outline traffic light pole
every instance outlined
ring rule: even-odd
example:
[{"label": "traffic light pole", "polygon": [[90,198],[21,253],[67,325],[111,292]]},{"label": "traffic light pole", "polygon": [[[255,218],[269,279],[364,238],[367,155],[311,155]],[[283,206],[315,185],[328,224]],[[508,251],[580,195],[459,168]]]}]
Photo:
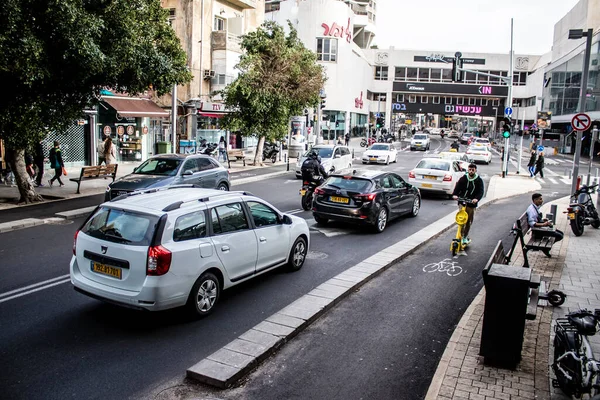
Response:
[{"label": "traffic light pole", "polygon": [[[505,105],[505,109],[508,107],[512,107],[513,95],[512,96],[513,86],[513,20],[511,17],[511,32],[509,64],[508,80],[508,84],[507,105]],[[506,136],[504,146],[504,157],[503,164],[502,177],[505,178],[508,172],[509,137]],[[505,115],[505,117],[510,118],[510,115]]]}]

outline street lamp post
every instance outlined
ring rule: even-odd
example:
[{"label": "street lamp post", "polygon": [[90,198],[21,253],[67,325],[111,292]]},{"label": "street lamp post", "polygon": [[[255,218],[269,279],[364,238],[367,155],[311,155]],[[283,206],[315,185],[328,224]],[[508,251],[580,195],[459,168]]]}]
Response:
[{"label": "street lamp post", "polygon": [[[586,37],[586,44],[583,69],[583,74],[581,82],[580,98],[579,103],[579,113],[584,113],[586,109],[587,88],[589,69],[593,33],[593,29],[588,29],[585,33],[583,29],[573,29],[569,31],[568,39],[581,39],[582,37]],[[577,179],[579,172],[579,168],[581,148],[582,131],[578,130],[576,134],[576,141],[575,154],[573,164],[573,171],[572,178],[571,193],[575,193],[577,186]]]},{"label": "street lamp post", "polygon": [[497,134],[497,121],[498,107],[493,107],[493,108],[495,111],[495,117],[493,123],[493,134],[492,136],[494,141],[496,140]]}]

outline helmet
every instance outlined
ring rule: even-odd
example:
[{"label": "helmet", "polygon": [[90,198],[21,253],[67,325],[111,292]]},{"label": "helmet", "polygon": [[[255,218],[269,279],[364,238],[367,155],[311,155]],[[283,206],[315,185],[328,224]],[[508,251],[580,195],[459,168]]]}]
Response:
[{"label": "helmet", "polygon": [[320,158],[318,152],[315,150],[313,150],[309,153],[309,157],[313,159],[318,159]]}]

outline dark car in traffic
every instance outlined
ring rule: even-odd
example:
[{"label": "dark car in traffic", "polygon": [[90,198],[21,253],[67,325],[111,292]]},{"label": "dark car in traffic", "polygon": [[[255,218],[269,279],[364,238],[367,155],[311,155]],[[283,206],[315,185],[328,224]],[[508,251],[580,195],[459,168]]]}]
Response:
[{"label": "dark car in traffic", "polygon": [[321,225],[326,224],[330,220],[350,222],[369,225],[377,232],[382,232],[387,225],[388,221],[403,215],[414,217],[418,215],[421,204],[421,196],[418,188],[414,187],[397,174],[387,171],[366,169],[352,170],[348,169],[329,176],[324,183],[315,190],[312,210],[315,221]]},{"label": "dark car in traffic", "polygon": [[118,196],[134,191],[175,185],[190,184],[204,188],[211,188],[221,190],[230,190],[229,172],[215,158],[206,155],[196,154],[189,155],[183,154],[162,154],[150,158],[134,169],[133,173],[123,176],[109,185],[106,190],[104,201],[108,201]]}]

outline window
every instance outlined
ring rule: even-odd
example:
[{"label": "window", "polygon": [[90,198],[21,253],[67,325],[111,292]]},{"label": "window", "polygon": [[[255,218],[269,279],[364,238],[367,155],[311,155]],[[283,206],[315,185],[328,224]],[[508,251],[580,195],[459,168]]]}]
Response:
[{"label": "window", "polygon": [[391,180],[389,176],[386,176],[381,179],[381,186],[385,189],[387,189],[392,188],[392,184]]},{"label": "window", "polygon": [[254,225],[258,228],[266,226],[270,226],[279,224],[279,217],[277,213],[269,207],[261,203],[255,202],[248,202],[247,204],[250,210],[254,223]]},{"label": "window", "polygon": [[174,22],[176,18],[176,9],[174,8],[170,8],[169,11],[169,15],[168,22],[170,26],[173,26]]},{"label": "window", "polygon": [[442,70],[437,68],[432,68],[431,71],[431,81],[434,82],[440,82],[441,80],[441,78]]},{"label": "window", "polygon": [[464,74],[465,78],[465,83],[476,83],[476,76],[474,73],[470,72],[467,72]]},{"label": "window", "polygon": [[[477,83],[480,84],[487,84],[488,82],[488,77],[485,75],[483,75],[477,74]],[[489,73],[489,71],[481,71],[479,72]]]},{"label": "window", "polygon": [[212,229],[214,234],[228,233],[248,229],[248,223],[240,203],[233,203],[216,207],[211,210],[211,215]]},{"label": "window", "polygon": [[409,95],[409,103],[416,103],[416,95]]},{"label": "window", "polygon": [[409,81],[417,81],[418,73],[418,69],[416,68],[411,67],[407,67],[406,72],[406,80]]},{"label": "window", "polygon": [[440,104],[440,96],[433,96],[432,99],[432,103],[435,104]]},{"label": "window", "polygon": [[452,70],[450,69],[442,69],[442,81],[445,82],[451,82],[452,80]]},{"label": "window", "polygon": [[386,66],[376,66],[375,69],[375,80],[387,80],[388,78],[388,67]]},{"label": "window", "polygon": [[197,162],[199,171],[204,171],[212,169],[216,167],[208,158],[196,158]]},{"label": "window", "polygon": [[175,242],[195,239],[205,237],[206,235],[206,221],[204,211],[198,211],[193,213],[182,216],[176,219],[173,235],[173,239]]},{"label": "window", "polygon": [[222,31],[226,30],[226,19],[217,16],[216,15],[214,19],[214,23],[213,30],[216,31]]},{"label": "window", "polygon": [[419,72],[418,79],[420,81],[428,82],[429,80],[430,73],[430,69],[428,68],[419,68]]},{"label": "window", "polygon": [[499,106],[499,99],[493,99],[492,104],[492,106]]},{"label": "window", "polygon": [[395,74],[394,79],[397,80],[403,81],[406,77],[406,67],[395,67]]},{"label": "window", "polygon": [[193,173],[199,172],[200,170],[196,159],[189,159],[187,160],[186,160],[182,169],[181,168],[182,172],[189,171]]},{"label": "window", "polygon": [[392,183],[392,187],[399,189],[405,187],[405,183],[402,179],[402,178],[396,175],[389,175],[389,177]]},{"label": "window", "polygon": [[103,207],[98,209],[91,219],[84,226],[81,231],[86,234],[95,238],[117,243],[124,243],[135,246],[148,246],[154,233],[154,229],[159,218],[151,215]]},{"label": "window", "polygon": [[456,104],[459,105],[464,105],[464,98],[460,97],[457,97],[456,100],[457,100]]},{"label": "window", "polygon": [[340,148],[341,154],[342,156],[349,155],[350,155],[350,150],[348,148],[344,147],[340,147],[339,150]]},{"label": "window", "polygon": [[452,104],[452,97],[445,97],[445,104]]},{"label": "window", "polygon": [[476,105],[476,98],[469,98],[468,101],[468,105]]},{"label": "window", "polygon": [[336,62],[337,60],[337,39],[323,38],[317,38],[317,58],[319,61]]},{"label": "window", "polygon": [[527,84],[527,79],[528,73],[526,72],[520,72],[519,75],[520,75],[519,79],[519,83],[522,87],[523,86]]},{"label": "window", "polygon": [[403,94],[397,94],[396,99],[397,102],[401,102],[401,103],[405,101],[405,95]]},{"label": "window", "polygon": [[428,96],[421,96],[421,103],[425,104],[428,103]]},{"label": "window", "polygon": [[480,98],[480,105],[483,106],[488,106],[488,99],[486,99],[482,98],[481,100]]},{"label": "window", "polygon": [[[492,84],[500,84],[500,78],[489,77],[489,83]],[[496,75],[500,75],[500,71],[490,71],[491,74]]]}]

